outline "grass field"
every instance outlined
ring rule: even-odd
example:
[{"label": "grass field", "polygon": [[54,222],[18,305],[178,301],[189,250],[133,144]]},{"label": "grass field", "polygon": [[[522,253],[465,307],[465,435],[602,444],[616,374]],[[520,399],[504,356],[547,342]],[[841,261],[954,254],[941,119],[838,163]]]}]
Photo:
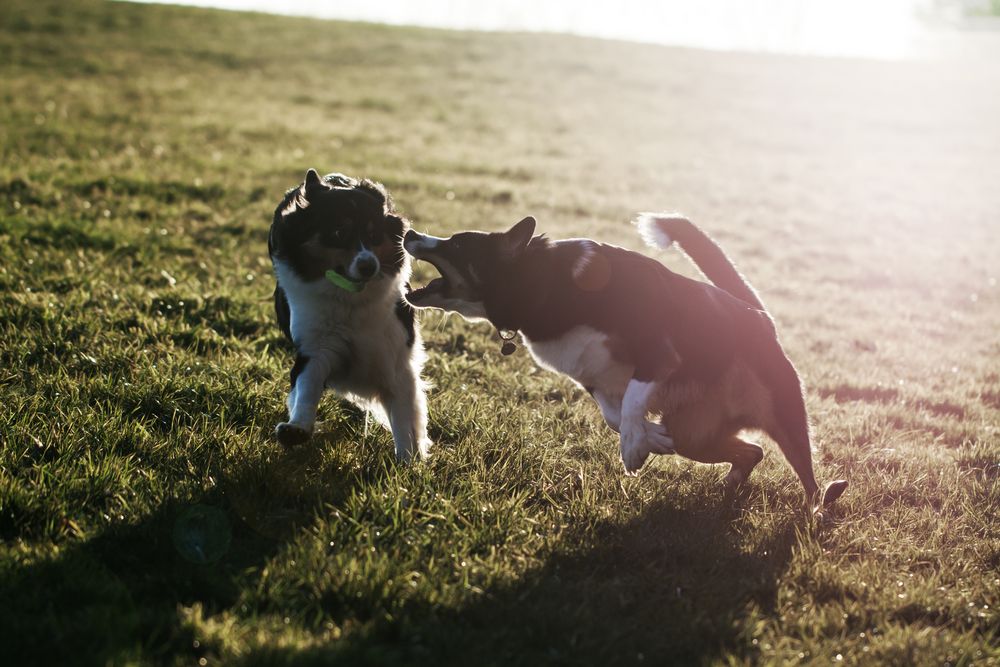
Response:
[{"label": "grass field", "polygon": [[[112,3],[5,0],[0,23],[0,633],[4,664],[826,664],[1000,664],[1000,69],[989,63],[888,63],[712,53],[552,36],[472,34]],[[330,431],[309,446],[285,452],[270,435],[281,418],[291,356],[273,321],[266,235],[275,203],[309,166],[382,180],[418,229],[440,234],[464,228],[498,229],[532,213],[551,236],[587,236],[640,249],[629,219],[641,210],[682,210],[717,237],[758,287],[806,384],[822,481],[844,476],[852,483],[830,520],[817,525],[802,511],[800,486],[773,444],[747,489],[729,496],[719,486],[725,470],[672,458],[655,459],[638,478],[623,477],[615,438],[585,394],[565,379],[535,368],[525,352],[502,358],[492,330],[435,315],[424,317],[434,458],[410,469],[394,465],[390,435],[331,398],[322,407]],[[680,254],[658,254],[672,269],[691,272]]]}]

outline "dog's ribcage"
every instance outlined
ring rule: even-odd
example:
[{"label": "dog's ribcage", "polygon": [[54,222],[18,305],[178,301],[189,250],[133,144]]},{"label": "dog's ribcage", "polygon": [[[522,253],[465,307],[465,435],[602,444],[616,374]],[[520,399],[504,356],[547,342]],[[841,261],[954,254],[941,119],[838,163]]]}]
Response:
[{"label": "dog's ribcage", "polygon": [[609,336],[589,326],[576,326],[558,338],[541,341],[535,341],[525,338],[525,342],[532,355],[540,365],[567,375],[589,390],[596,389],[609,396],[617,396],[619,401],[633,372],[633,367],[621,363],[613,358],[607,344]]}]

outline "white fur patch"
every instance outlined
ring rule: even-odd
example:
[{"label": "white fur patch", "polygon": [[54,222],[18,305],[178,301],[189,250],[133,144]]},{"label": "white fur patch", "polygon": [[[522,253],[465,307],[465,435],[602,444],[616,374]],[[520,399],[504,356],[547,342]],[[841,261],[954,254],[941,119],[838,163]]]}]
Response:
[{"label": "white fur patch", "polygon": [[649,454],[667,454],[674,453],[672,440],[661,425],[646,420],[649,403],[658,388],[657,382],[644,382],[633,379],[628,382],[621,404],[621,421],[620,440],[622,461],[628,474],[635,474],[645,461]]},{"label": "white fur patch", "polygon": [[537,342],[525,338],[526,344],[532,355],[540,365],[567,375],[583,386],[601,390],[606,395],[616,397],[622,396],[633,371],[632,367],[620,363],[613,358],[606,344],[608,337],[603,332],[588,326],[576,326],[559,338]]},{"label": "white fur patch", "polygon": [[635,221],[640,235],[647,245],[655,248],[666,249],[673,243],[672,239],[659,223],[678,220],[688,222],[687,218],[677,213],[653,213],[645,212],[639,214]]},{"label": "white fur patch", "polygon": [[596,253],[596,244],[588,240],[582,240],[578,241],[573,241],[580,245],[581,253],[573,265],[572,270],[573,275],[577,280],[582,279],[586,271],[593,259]]},{"label": "white fur patch", "polygon": [[420,234],[416,232],[412,232],[411,238],[404,241],[404,247],[407,252],[414,254],[422,249],[430,250],[434,248],[445,239],[428,235]]},{"label": "white fur patch", "polygon": [[628,384],[622,403],[622,416],[623,422],[634,420],[645,420],[649,402],[657,387],[656,383],[651,381],[645,382],[636,380],[631,380]]},{"label": "white fur patch", "polygon": [[635,474],[650,454],[667,454],[674,453],[672,440],[661,425],[646,420],[648,407],[658,388],[657,382],[643,382],[632,379],[633,367],[619,362],[613,357],[607,344],[609,336],[594,328],[580,325],[569,330],[559,338],[543,341],[532,341],[524,336],[525,343],[532,355],[540,365],[565,374],[590,390],[609,426],[620,433],[621,452],[627,473]]}]

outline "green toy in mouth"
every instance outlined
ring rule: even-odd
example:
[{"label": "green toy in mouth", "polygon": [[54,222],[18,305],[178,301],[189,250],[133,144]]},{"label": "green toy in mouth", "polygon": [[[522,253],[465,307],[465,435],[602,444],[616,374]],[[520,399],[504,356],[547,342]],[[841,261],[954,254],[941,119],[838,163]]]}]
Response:
[{"label": "green toy in mouth", "polygon": [[333,270],[326,270],[325,275],[326,279],[331,283],[349,292],[358,293],[364,288],[366,282],[355,281]]}]

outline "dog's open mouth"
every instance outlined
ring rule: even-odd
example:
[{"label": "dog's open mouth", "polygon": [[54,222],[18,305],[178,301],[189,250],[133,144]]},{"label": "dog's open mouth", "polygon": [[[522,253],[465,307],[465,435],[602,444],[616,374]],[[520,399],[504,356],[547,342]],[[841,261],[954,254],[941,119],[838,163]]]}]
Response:
[{"label": "dog's open mouth", "polygon": [[[442,275],[431,280],[426,285],[411,290],[407,295],[407,299],[414,305],[421,305],[421,302],[433,296],[443,296],[447,294],[449,285],[447,279]],[[426,261],[440,271],[430,260],[423,260]]]},{"label": "dog's open mouth", "polygon": [[449,298],[452,292],[452,286],[448,278],[451,268],[448,261],[443,258],[433,249],[444,241],[433,237],[425,236],[410,229],[404,238],[403,246],[405,251],[412,256],[414,260],[428,263],[437,271],[438,276],[430,280],[424,286],[413,289],[407,294],[407,300],[416,307],[437,307],[445,299]]},{"label": "dog's open mouth", "polygon": [[424,298],[434,294],[442,294],[446,291],[447,283],[444,278],[435,278],[423,287],[417,288],[410,291],[408,296],[411,300]]}]

